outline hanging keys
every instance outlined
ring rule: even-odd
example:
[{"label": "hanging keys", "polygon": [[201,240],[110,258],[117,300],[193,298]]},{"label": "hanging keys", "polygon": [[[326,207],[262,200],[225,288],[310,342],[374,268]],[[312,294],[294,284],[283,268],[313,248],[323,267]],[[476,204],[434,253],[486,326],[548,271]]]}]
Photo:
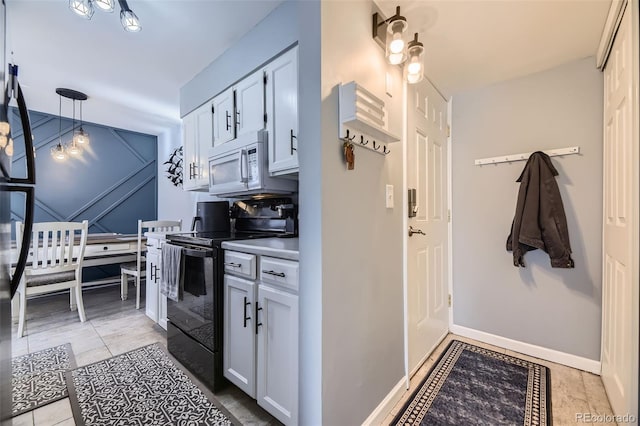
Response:
[{"label": "hanging keys", "polygon": [[345,161],[347,164],[347,168],[348,170],[352,170],[354,169],[355,157],[353,146],[353,144],[349,142],[344,142],[343,147],[345,159]]}]

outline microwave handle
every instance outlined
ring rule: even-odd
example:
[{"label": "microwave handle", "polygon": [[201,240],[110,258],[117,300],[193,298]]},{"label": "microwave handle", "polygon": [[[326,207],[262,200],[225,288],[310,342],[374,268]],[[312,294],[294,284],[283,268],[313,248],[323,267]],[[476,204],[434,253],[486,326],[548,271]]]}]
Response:
[{"label": "microwave handle", "polygon": [[[248,157],[247,150],[243,149],[241,150],[240,159],[240,174],[241,180],[240,178],[241,183],[247,183],[248,181]],[[247,174],[246,176],[244,172],[246,170]]]}]

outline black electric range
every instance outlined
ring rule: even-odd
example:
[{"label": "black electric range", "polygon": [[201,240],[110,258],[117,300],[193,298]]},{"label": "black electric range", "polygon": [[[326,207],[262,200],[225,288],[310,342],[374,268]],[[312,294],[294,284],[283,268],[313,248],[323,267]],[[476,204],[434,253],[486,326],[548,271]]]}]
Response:
[{"label": "black electric range", "polygon": [[232,232],[209,231],[187,232],[166,235],[167,243],[182,247],[181,254],[180,288],[178,300],[167,300],[168,331],[168,351],[214,392],[220,389],[224,384],[222,359],[223,355],[224,251],[221,247],[223,241],[275,237],[296,237],[296,213],[295,208],[289,199],[278,198],[267,200],[241,202],[242,208],[235,205],[231,208],[234,225]]}]

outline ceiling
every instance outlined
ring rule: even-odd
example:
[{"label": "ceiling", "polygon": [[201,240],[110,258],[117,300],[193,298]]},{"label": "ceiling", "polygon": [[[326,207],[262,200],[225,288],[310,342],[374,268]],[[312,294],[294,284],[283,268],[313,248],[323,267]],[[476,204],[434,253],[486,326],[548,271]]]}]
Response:
[{"label": "ceiling", "polygon": [[[179,123],[179,89],[276,7],[282,0],[128,0],[129,5],[141,20],[143,30],[138,33],[127,33],[122,29],[117,11],[111,15],[98,10],[90,21],[80,18],[68,9],[66,0],[7,0],[7,49],[9,62],[20,65],[20,78],[30,109],[57,114],[59,106],[55,87],[66,87],[85,92],[90,97],[83,105],[83,120],[156,135]],[[426,74],[446,96],[549,68],[595,54],[611,0],[377,0],[386,16],[391,16],[397,4],[408,21],[410,33],[419,32],[421,41],[425,44]],[[71,101],[63,104],[62,115],[71,117]]]},{"label": "ceiling", "polygon": [[[142,29],[139,33],[129,33],[123,30],[119,18],[119,6],[113,14],[96,10],[91,21],[81,18],[69,9],[67,0],[7,0],[7,61],[20,65],[19,78],[30,109],[58,115],[59,99],[54,88],[65,87],[85,92],[90,98],[83,103],[83,120],[151,134],[160,134],[170,126],[180,123],[179,108],[179,89],[218,56],[231,46],[278,5],[280,0],[128,0],[128,4],[141,21]],[[72,117],[72,101],[63,99],[61,115]]]}]

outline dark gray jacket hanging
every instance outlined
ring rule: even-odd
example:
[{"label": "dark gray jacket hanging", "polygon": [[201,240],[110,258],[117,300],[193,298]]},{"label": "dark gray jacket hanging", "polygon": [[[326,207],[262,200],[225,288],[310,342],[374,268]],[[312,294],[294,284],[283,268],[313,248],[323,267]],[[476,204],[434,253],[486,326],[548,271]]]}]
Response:
[{"label": "dark gray jacket hanging", "polygon": [[515,215],[512,223],[511,232],[507,240],[507,251],[512,251],[514,266],[524,266],[523,257],[526,252],[531,250],[540,249],[548,253],[552,267],[567,268],[574,268],[574,262],[571,257],[571,251],[566,218],[562,201],[555,177],[558,173],[547,154],[539,151],[533,153],[528,160],[522,173],[516,182],[520,183]]}]

